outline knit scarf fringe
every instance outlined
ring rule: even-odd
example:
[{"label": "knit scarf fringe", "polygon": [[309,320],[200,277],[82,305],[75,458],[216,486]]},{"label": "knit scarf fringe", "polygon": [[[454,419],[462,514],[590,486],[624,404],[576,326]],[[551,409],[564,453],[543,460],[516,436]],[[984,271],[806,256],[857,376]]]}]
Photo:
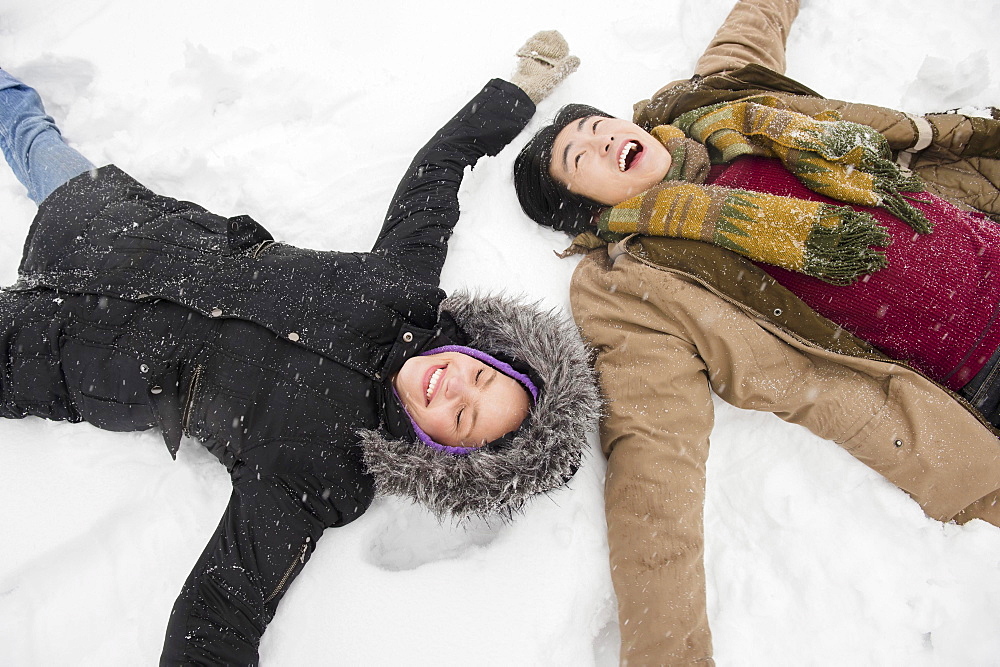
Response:
[{"label": "knit scarf fringe", "polygon": [[[867,214],[855,211],[847,207],[824,206],[820,214],[820,226],[813,228],[806,242],[801,272],[821,279],[834,285],[849,285],[862,275],[871,273],[887,266],[887,260],[884,252],[875,250],[870,246],[889,246],[890,240],[887,231]],[[825,224],[832,218],[833,224]]]},{"label": "knit scarf fringe", "polygon": [[668,150],[674,160],[666,180],[641,194],[602,212],[597,221],[600,236],[611,241],[629,233],[681,237],[710,242],[756,260],[810,275],[831,284],[846,285],[887,265],[886,253],[871,246],[885,247],[891,242],[888,232],[871,215],[843,206],[707,185],[695,185],[704,181],[709,162],[728,162],[745,154],[778,158],[808,189],[845,203],[881,207],[923,235],[933,228],[922,212],[911,204],[924,189],[919,177],[901,171],[889,158],[890,152],[883,136],[870,127],[831,119],[829,113],[817,119],[777,107],[779,99],[760,95],[748,101],[715,105],[691,111],[677,119],[672,126],[655,127],[651,132]]},{"label": "knit scarf fringe", "polygon": [[907,196],[905,192],[924,192],[924,185],[916,174],[907,174],[901,171],[895,163],[883,158],[873,158],[866,167],[866,171],[874,176],[874,190],[878,198],[877,205],[907,224],[916,232],[922,234],[931,233],[933,227],[924,214],[913,206],[910,201],[928,201],[917,197]]}]

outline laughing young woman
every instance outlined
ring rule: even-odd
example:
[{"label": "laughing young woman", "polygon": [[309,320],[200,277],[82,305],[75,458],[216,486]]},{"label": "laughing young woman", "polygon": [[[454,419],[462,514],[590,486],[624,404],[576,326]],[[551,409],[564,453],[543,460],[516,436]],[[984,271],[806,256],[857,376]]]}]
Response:
[{"label": "laughing young woman", "polygon": [[233,491],[222,520],[184,585],[170,618],[162,658],[164,664],[256,664],[259,640],[290,584],[301,571],[326,528],[344,525],[363,515],[377,491],[406,495],[445,515],[510,515],[531,496],[563,486],[579,465],[585,432],[597,409],[595,387],[577,331],[565,318],[507,298],[459,294],[446,299],[438,284],[449,237],[459,215],[457,196],[464,168],[500,151],[526,124],[539,100],[577,65],[558,33],[539,33],[523,47],[513,83],[494,79],[447,123],[416,156],[395,195],[378,239],[370,253],[319,252],[278,243],[247,215],[225,219],[194,204],[154,194],[115,166],[98,169],[64,142],[34,90],[0,70],[0,144],[9,164],[38,207],[15,285],[0,292],[3,365],[0,377],[0,415],[11,419],[32,415],[124,432],[159,427],[172,455],[184,434],[200,439],[232,475]]},{"label": "laughing young woman", "polygon": [[[571,294],[574,316],[598,351],[597,366],[609,408],[600,433],[609,462],[606,501],[613,579],[619,601],[624,660],[630,664],[711,664],[702,557],[705,468],[713,422],[712,391],[734,406],[771,412],[836,443],[910,494],[931,518],[964,522],[978,517],[1000,526],[1000,413],[1000,227],[986,216],[999,216],[1000,121],[949,114],[917,118],[887,109],[827,100],[783,76],[785,38],[799,7],[794,0],[739,1],[687,81],[672,84],[637,106],[634,124],[583,105],[569,105],[528,143],[515,164],[515,183],[524,212],[541,224],[578,233],[573,247],[588,254],[574,273]],[[924,182],[889,158],[908,165],[951,203],[925,190]]]}]

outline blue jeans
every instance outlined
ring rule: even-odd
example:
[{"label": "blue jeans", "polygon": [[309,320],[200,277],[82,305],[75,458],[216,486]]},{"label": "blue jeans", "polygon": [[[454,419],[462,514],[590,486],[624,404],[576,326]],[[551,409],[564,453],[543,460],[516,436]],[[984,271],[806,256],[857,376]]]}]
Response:
[{"label": "blue jeans", "polygon": [[95,169],[92,163],[65,143],[53,119],[46,114],[41,100],[36,91],[18,80],[5,71],[0,70],[0,149],[18,180],[26,187],[29,197],[37,204],[41,203],[53,190],[74,177]]},{"label": "blue jeans", "polygon": [[995,427],[1000,428],[1000,349],[998,349],[984,367],[959,393],[964,397],[992,423]]}]

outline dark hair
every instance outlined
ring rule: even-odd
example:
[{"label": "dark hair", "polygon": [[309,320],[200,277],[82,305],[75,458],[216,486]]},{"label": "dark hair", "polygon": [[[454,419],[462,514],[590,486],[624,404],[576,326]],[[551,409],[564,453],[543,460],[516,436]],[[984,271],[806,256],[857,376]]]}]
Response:
[{"label": "dark hair", "polygon": [[611,118],[612,116],[591,106],[580,104],[569,104],[561,108],[552,123],[538,131],[519,153],[514,165],[514,185],[521,207],[527,215],[539,224],[570,233],[576,234],[593,229],[592,219],[596,210],[604,205],[579,194],[574,193],[554,179],[549,172],[554,141],[561,130],[574,121],[591,116]]}]

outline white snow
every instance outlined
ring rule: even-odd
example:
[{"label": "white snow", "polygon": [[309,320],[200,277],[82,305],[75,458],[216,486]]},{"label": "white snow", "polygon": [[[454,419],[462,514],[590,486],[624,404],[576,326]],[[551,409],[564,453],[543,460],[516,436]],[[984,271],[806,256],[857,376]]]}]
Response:
[{"label": "white snow", "polygon": [[[7,0],[0,8],[0,64],[38,88],[72,144],[98,164],[114,162],[152,188],[227,215],[249,213],[285,241],[325,249],[367,250],[402,171],[425,139],[489,78],[510,73],[514,50],[536,29],[559,28],[584,63],[542,106],[530,132],[564,103],[579,100],[627,117],[632,103],[669,81],[686,77],[733,0],[604,2],[298,1]],[[706,513],[709,606],[718,665],[1000,665],[1000,530],[980,522],[961,527],[928,520],[913,501],[837,447],[769,415],[740,411],[719,402],[710,463]],[[536,501],[514,525],[440,526],[422,509],[396,499],[380,499],[360,521],[327,534],[282,604],[260,647],[264,665],[614,665],[618,655],[617,619],[608,569],[602,494],[604,465],[593,436],[591,457],[567,490]],[[138,665],[155,663],[172,601],[228,501],[229,483],[223,467],[190,440],[172,463],[157,432],[112,435],[89,426],[29,420],[0,422],[0,665]],[[789,75],[827,95],[923,112],[1000,103],[999,5],[991,0],[806,1],[789,41]],[[527,132],[497,158],[483,161],[463,186],[463,214],[443,278],[445,287],[506,288],[564,308],[573,261],[555,258],[566,239],[532,224],[519,210],[510,183],[510,165]],[[11,283],[34,206],[6,170],[0,170],[0,282]]]}]

